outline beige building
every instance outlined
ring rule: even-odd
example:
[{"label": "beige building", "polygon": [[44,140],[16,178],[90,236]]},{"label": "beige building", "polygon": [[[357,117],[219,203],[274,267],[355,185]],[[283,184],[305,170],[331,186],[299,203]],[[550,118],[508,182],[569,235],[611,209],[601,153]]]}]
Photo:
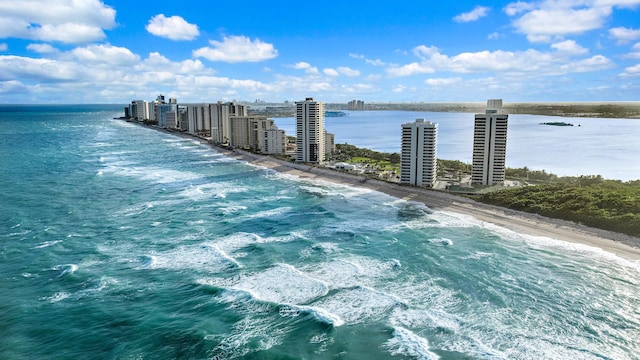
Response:
[{"label": "beige building", "polygon": [[265,154],[284,154],[286,151],[287,138],[284,130],[280,130],[277,126],[273,125],[271,127],[263,131],[263,142],[261,152]]},{"label": "beige building", "polygon": [[264,131],[270,128],[274,125],[273,120],[263,116],[229,116],[229,145],[232,147],[236,147],[250,149],[254,151],[261,151],[264,143]]}]

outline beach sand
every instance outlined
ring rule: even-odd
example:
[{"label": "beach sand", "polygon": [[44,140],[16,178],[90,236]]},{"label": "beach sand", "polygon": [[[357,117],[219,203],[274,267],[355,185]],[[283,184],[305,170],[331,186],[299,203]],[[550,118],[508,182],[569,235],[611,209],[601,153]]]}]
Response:
[{"label": "beach sand", "polygon": [[594,247],[631,261],[640,261],[640,239],[619,233],[590,227],[568,221],[550,218],[538,215],[480,203],[465,197],[438,191],[365,178],[360,176],[306,164],[299,164],[280,160],[270,156],[257,154],[237,149],[229,150],[213,145],[205,140],[184,133],[168,132],[181,136],[195,138],[228,156],[258,166],[275,170],[281,173],[293,175],[303,179],[313,179],[375,190],[405,200],[420,202],[435,211],[444,211],[469,215],[481,221],[493,224],[521,234],[554,239]]}]

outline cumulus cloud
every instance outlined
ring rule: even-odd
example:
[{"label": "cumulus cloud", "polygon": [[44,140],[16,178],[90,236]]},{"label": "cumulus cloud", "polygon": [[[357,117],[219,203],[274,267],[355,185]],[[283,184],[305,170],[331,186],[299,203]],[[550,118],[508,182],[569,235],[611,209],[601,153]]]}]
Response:
[{"label": "cumulus cloud", "polygon": [[487,16],[491,8],[480,6],[476,6],[472,11],[465,13],[459,14],[452,19],[457,22],[471,22],[476,21],[481,18]]},{"label": "cumulus cloud", "polygon": [[625,68],[625,70],[620,75],[624,77],[627,77],[640,76],[640,64],[637,65]]},{"label": "cumulus cloud", "polygon": [[459,83],[463,81],[463,79],[459,77],[455,77],[453,78],[430,78],[425,80],[425,84],[432,86],[446,86],[455,84]]},{"label": "cumulus cloud", "polygon": [[545,0],[537,2],[526,2],[520,1],[508,4],[503,10],[508,16],[513,17],[512,24],[516,31],[526,35],[530,42],[550,42],[554,39],[570,35],[576,35],[602,28],[607,20],[611,15],[614,8],[632,6],[640,4],[640,0],[580,0],[566,1]]},{"label": "cumulus cloud", "polygon": [[291,66],[294,69],[300,70],[304,70],[308,74],[318,74],[319,72],[317,68],[318,67],[311,66],[309,63],[305,62],[299,62]]},{"label": "cumulus cloud", "polygon": [[211,47],[204,47],[193,51],[193,57],[201,57],[213,61],[220,61],[232,63],[243,62],[257,62],[275,58],[278,53],[272,44],[266,43],[258,39],[253,40],[244,36],[225,36],[221,42],[219,41],[210,40]]},{"label": "cumulus cloud", "polygon": [[588,53],[588,49],[585,48],[576,43],[574,40],[568,40],[552,44],[551,47],[560,52],[570,55],[580,55]]},{"label": "cumulus cloud", "polygon": [[104,30],[115,28],[115,10],[98,0],[50,0],[44,4],[39,0],[23,0],[19,1],[0,1],[0,38],[18,38],[45,41],[58,41],[66,43],[81,43],[105,39]]},{"label": "cumulus cloud", "polygon": [[167,17],[163,14],[158,14],[151,18],[145,28],[150,33],[157,36],[167,38],[171,40],[192,40],[199,36],[199,30],[197,25],[191,24],[186,21],[180,16],[175,16]]},{"label": "cumulus cloud", "polygon": [[337,69],[329,68],[324,69],[323,72],[327,75],[336,77],[337,76],[342,75],[350,77],[360,76],[360,71],[352,69],[348,67],[338,67]]},{"label": "cumulus cloud", "polygon": [[623,44],[631,42],[640,39],[640,29],[633,29],[622,27],[617,27],[609,30],[609,34],[615,39],[616,39],[618,44]]},{"label": "cumulus cloud", "polygon": [[327,68],[323,70],[323,73],[329,76],[331,76],[336,77],[340,75],[338,71],[334,69],[330,68]]},{"label": "cumulus cloud", "polygon": [[369,59],[364,56],[366,55],[350,53],[349,56],[352,58],[360,59],[365,61],[367,63],[374,66],[384,66],[387,64],[386,63],[379,59]]},{"label": "cumulus cloud", "polygon": [[36,59],[11,55],[6,56],[0,56],[0,81],[19,79],[30,79],[39,82],[66,81],[76,80],[83,71],[75,63],[67,61],[62,61],[47,59]]},{"label": "cumulus cloud", "polygon": [[140,60],[139,56],[132,53],[129,49],[122,47],[118,47],[107,44],[96,44],[85,47],[79,47],[73,50],[72,51],[73,56],[80,61],[86,63],[99,63],[118,66],[131,65],[135,64]]},{"label": "cumulus cloud", "polygon": [[448,71],[456,73],[477,73],[494,72],[520,74],[529,73],[543,76],[602,70],[612,67],[613,63],[606,57],[599,55],[584,59],[571,60],[573,56],[585,53],[585,49],[571,41],[567,41],[555,44],[556,52],[544,52],[531,49],[524,51],[505,51],[501,50],[493,51],[466,52],[451,56],[442,53],[436,47],[419,46],[414,49],[414,54],[422,60],[401,66],[395,65],[387,69],[388,75],[392,77],[410,76],[420,74],[433,73],[437,71]]},{"label": "cumulus cloud", "polygon": [[50,53],[54,53],[58,51],[59,50],[49,44],[40,43],[38,44],[29,44],[27,47],[28,50],[43,54]]}]

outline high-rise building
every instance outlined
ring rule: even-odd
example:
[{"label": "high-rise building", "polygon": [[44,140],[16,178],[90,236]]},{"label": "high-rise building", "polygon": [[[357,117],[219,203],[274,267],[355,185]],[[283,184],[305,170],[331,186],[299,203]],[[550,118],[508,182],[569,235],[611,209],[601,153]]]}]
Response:
[{"label": "high-rise building", "polygon": [[348,103],[348,110],[364,110],[364,101],[360,100],[353,100]]},{"label": "high-rise building", "polygon": [[277,126],[273,125],[271,127],[263,131],[263,139],[261,152],[264,154],[284,154],[286,149],[286,145],[287,141],[285,131],[280,129],[279,130]]},{"label": "high-rise building", "polygon": [[417,118],[415,122],[402,124],[401,165],[400,182],[418,186],[431,187],[435,184],[437,172],[437,159],[436,155],[437,145],[437,124]]},{"label": "high-rise building", "polygon": [[306,98],[305,101],[297,102],[296,103],[296,162],[321,163],[325,160],[324,120],[325,104],[322,102],[318,102],[311,98]]},{"label": "high-rise building", "polygon": [[329,156],[334,152],[336,147],[335,144],[335,134],[331,133],[328,133],[325,128],[324,134],[325,138],[325,158]]},{"label": "high-rise building", "polygon": [[505,179],[505,167],[508,115],[502,111],[502,99],[493,99],[487,101],[487,108],[485,114],[475,114],[471,184],[488,185],[503,184]]},{"label": "high-rise building", "polygon": [[230,128],[229,133],[229,146],[234,147],[247,148],[255,151],[259,151],[262,149],[264,140],[264,130],[269,129],[275,122],[265,116],[255,115],[257,116],[230,116],[229,119]]}]

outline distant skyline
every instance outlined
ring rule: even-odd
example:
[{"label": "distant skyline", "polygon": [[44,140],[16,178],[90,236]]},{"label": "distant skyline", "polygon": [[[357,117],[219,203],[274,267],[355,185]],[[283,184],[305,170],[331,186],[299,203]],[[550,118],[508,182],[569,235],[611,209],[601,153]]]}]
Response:
[{"label": "distant skyline", "polygon": [[184,2],[161,0],[151,2],[116,0],[0,0],[0,103],[128,103],[133,99],[153,100],[160,92],[181,102],[252,101],[258,99],[269,102],[298,101],[311,97],[324,102],[347,102],[356,98],[369,102],[483,102],[493,97],[509,102],[640,101],[640,0],[442,1],[412,1],[392,2],[338,1],[304,2],[270,1],[230,3],[191,0]]}]

